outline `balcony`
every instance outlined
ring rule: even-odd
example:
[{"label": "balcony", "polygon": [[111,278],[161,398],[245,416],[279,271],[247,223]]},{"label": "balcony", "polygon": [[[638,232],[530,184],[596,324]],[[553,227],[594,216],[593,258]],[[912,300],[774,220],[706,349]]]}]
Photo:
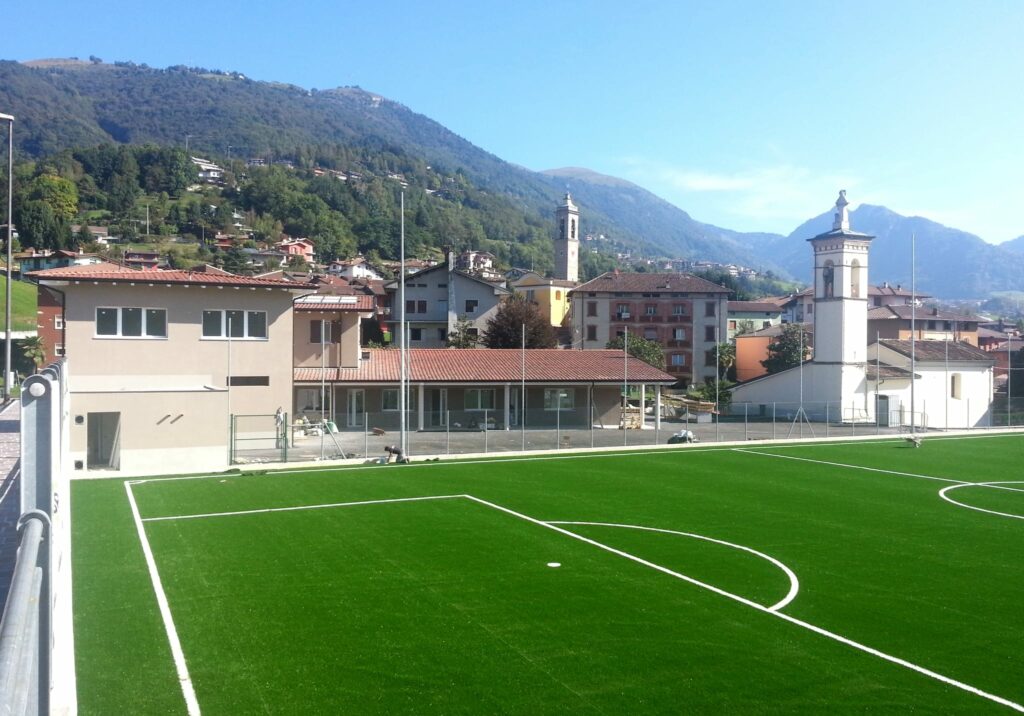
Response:
[{"label": "balcony", "polygon": [[664,321],[664,317],[657,315],[645,315],[640,316],[640,323],[656,323]]},{"label": "balcony", "polygon": [[616,320],[630,320],[631,316],[630,312],[615,313]]},{"label": "balcony", "polygon": [[665,345],[669,348],[690,348],[692,343],[688,340],[668,340]]}]

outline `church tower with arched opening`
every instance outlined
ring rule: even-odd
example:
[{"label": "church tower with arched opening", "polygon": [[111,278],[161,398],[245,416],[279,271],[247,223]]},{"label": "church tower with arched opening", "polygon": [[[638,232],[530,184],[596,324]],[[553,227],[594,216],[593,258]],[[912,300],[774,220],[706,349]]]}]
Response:
[{"label": "church tower with arched opening", "polygon": [[814,347],[813,363],[820,367],[816,382],[825,392],[820,398],[849,405],[855,401],[858,393],[863,393],[867,358],[867,339],[866,332],[868,305],[868,257],[870,242],[875,237],[851,230],[846,193],[843,189],[837,198],[832,230],[810,238],[814,259],[814,301],[813,305]]},{"label": "church tower with arched opening", "polygon": [[578,282],[579,278],[579,210],[572,200],[571,195],[567,192],[562,203],[555,210],[557,233],[554,245],[555,271],[555,278],[569,281]]}]

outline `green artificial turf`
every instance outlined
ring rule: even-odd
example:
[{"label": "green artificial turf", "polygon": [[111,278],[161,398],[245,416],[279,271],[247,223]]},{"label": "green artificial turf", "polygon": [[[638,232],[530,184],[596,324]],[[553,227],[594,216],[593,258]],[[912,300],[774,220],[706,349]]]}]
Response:
[{"label": "green artificial turf", "polygon": [[[1024,454],[1024,436],[984,437],[971,440],[927,439],[920,450],[895,440],[847,445],[755,446],[746,451],[725,449],[460,462],[144,482],[130,486],[144,518],[444,495],[470,495],[516,512],[518,516],[463,497],[144,522],[199,702],[205,713],[589,713],[955,711],[1003,710],[990,701],[527,519],[628,524],[678,531],[751,547],[781,561],[799,576],[800,592],[781,613],[1018,703],[1023,702],[1024,574],[1019,568],[1024,521],[957,507],[939,498],[937,491],[958,481],[1012,480]],[[80,712],[184,713],[185,707],[123,481],[77,481],[73,488],[76,649]],[[791,585],[783,572],[763,559],[723,545],[681,535],[595,525],[562,525],[565,530],[768,607],[782,599]],[[949,495],[967,504],[1024,516],[1024,492],[967,486]],[[856,465],[917,476],[857,469]]]}]

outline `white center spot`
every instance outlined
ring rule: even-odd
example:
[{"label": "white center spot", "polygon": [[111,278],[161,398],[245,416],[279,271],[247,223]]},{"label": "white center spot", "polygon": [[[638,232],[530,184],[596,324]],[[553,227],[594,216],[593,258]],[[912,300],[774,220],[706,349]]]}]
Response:
[{"label": "white center spot", "polygon": [[561,563],[557,562],[551,562],[547,563],[547,566],[551,568],[557,568],[561,566]]}]

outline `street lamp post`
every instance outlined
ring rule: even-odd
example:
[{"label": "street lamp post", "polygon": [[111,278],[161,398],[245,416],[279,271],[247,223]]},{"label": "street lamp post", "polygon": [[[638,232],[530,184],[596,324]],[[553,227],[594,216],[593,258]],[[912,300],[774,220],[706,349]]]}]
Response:
[{"label": "street lamp post", "polygon": [[11,351],[12,295],[12,235],[13,218],[12,213],[13,199],[13,134],[14,116],[0,113],[0,120],[7,121],[9,125],[8,138],[8,161],[6,229],[6,275],[5,298],[5,339],[3,389],[3,402],[6,403],[10,398]]}]

